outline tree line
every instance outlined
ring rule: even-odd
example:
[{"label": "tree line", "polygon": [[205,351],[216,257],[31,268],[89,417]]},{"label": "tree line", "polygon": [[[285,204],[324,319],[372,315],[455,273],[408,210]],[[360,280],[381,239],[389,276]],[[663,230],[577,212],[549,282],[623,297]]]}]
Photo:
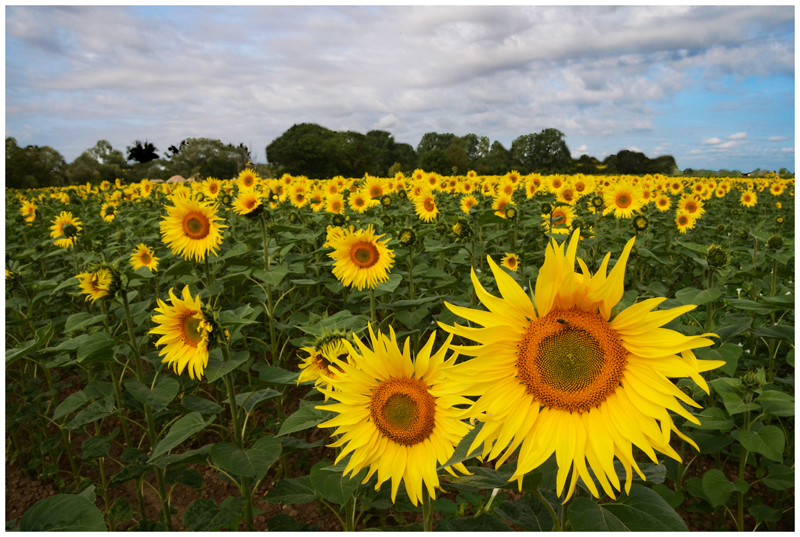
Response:
[{"label": "tree line", "polygon": [[352,131],[333,131],[317,124],[304,123],[293,126],[266,146],[267,164],[253,164],[250,150],[243,142],[236,145],[209,138],[188,138],[162,152],[148,141],[136,140],[122,152],[103,139],[68,164],[59,152],[48,146],[19,146],[13,137],[6,138],[6,185],[15,188],[32,188],[120,180],[127,183],[149,179],[167,179],[175,175],[203,179],[207,177],[232,178],[247,166],[255,167],[261,176],[278,177],[285,173],[313,178],[373,176],[393,176],[399,171],[409,174],[418,168],[445,175],[466,174],[470,169],[481,175],[501,175],[513,170],[521,173],[614,175],[619,174],[674,174],[679,172],[674,157],[666,155],[651,159],[641,153],[623,150],[602,160],[586,155],[573,159],[562,132],[552,128],[520,136],[507,148],[500,142],[472,133],[462,136],[449,133],[430,132],[423,135],[416,148],[409,144],[396,142],[392,133],[375,129],[364,134]]}]

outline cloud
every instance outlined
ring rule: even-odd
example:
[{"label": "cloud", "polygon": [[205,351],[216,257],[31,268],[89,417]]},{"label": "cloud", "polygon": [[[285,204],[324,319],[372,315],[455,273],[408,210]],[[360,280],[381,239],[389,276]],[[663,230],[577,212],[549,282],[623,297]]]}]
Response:
[{"label": "cloud", "polygon": [[709,145],[714,145],[719,144],[723,141],[720,138],[714,137],[701,142],[704,144]]},{"label": "cloud", "polygon": [[770,136],[768,139],[768,141],[784,141],[788,139],[787,137],[783,136]]},{"label": "cloud", "polygon": [[589,149],[588,148],[586,144],[584,144],[579,147],[578,147],[576,151],[579,152],[585,152]]},{"label": "cloud", "polygon": [[699,154],[703,153],[703,150],[699,149],[693,149],[689,151],[689,154]]},{"label": "cloud", "polygon": [[374,126],[375,129],[382,130],[389,129],[397,125],[399,119],[393,114],[389,114],[382,117]]},{"label": "cloud", "polygon": [[732,140],[738,140],[746,138],[746,132],[738,132],[727,137],[727,139]]},{"label": "cloud", "polygon": [[781,151],[787,153],[793,153],[794,151],[794,147],[790,147],[788,148],[782,148]]},{"label": "cloud", "polygon": [[635,146],[631,146],[627,149],[632,152],[637,152],[641,153],[642,151],[641,149]]},{"label": "cloud", "polygon": [[727,142],[716,145],[714,149],[729,149],[734,147],[738,145],[739,144],[735,141],[731,141]]}]

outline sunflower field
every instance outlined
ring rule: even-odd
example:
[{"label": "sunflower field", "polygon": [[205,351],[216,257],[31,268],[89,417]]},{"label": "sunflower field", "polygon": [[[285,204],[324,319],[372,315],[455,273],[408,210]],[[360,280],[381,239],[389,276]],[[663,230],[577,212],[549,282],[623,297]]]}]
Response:
[{"label": "sunflower field", "polygon": [[246,168],[237,178],[174,183],[109,184],[6,192],[6,530],[271,531],[579,531],[794,530],[794,179],[559,175],[443,176],[417,169],[411,176],[317,179],[289,175],[269,180]]}]

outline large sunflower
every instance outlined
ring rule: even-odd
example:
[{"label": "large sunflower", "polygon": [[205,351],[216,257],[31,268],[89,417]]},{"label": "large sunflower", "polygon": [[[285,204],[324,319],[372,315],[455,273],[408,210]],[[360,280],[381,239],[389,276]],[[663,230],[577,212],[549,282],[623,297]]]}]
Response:
[{"label": "large sunflower", "polygon": [[613,212],[616,218],[630,218],[641,206],[642,200],[641,189],[634,185],[624,182],[620,182],[605,190],[603,194],[605,205],[603,215]]},{"label": "large sunflower", "polygon": [[[343,473],[354,475],[365,467],[370,466],[364,484],[377,472],[378,477],[376,489],[391,478],[391,500],[395,501],[400,482],[404,482],[409,497],[414,505],[423,500],[423,485],[431,497],[435,499],[435,487],[439,486],[437,466],[446,462],[452,455],[457,444],[471,428],[457,416],[463,412],[453,407],[472,403],[460,395],[453,395],[454,389],[445,376],[455,361],[456,354],[445,360],[451,338],[432,356],[435,331],[412,363],[408,338],[401,353],[394,332],[390,327],[390,338],[379,331],[377,337],[369,326],[372,350],[356,339],[360,354],[347,342],[353,363],[332,359],[341,372],[336,377],[327,379],[336,389],[322,388],[323,392],[340,403],[321,407],[340,414],[318,427],[337,427],[333,434],[342,436],[328,447],[343,447],[334,463],[353,453]],[[462,463],[452,466],[464,473],[469,473]]]},{"label": "large sunflower", "polygon": [[419,196],[414,199],[414,204],[415,212],[422,221],[429,222],[435,219],[439,213],[436,203],[434,194],[432,190],[425,189],[420,192]]},{"label": "large sunflower", "polygon": [[77,241],[77,237],[82,228],[82,224],[80,220],[73,216],[71,212],[63,211],[51,221],[53,225],[49,228],[51,231],[50,235],[54,240],[55,245],[62,248],[71,248]]},{"label": "large sunflower", "polygon": [[330,245],[335,250],[329,256],[335,260],[334,264],[333,273],[345,286],[355,286],[359,291],[365,287],[374,288],[381,282],[387,281],[389,272],[394,262],[394,252],[386,246],[389,240],[379,241],[384,235],[376,236],[371,224],[366,230],[361,229],[354,232],[345,231],[341,238],[329,239]]},{"label": "large sunflower", "polygon": [[221,229],[228,227],[217,222],[222,219],[216,215],[217,206],[190,198],[185,199],[173,198],[174,206],[166,207],[167,212],[160,224],[161,239],[171,248],[173,254],[180,255],[188,259],[203,261],[209,252],[218,255],[214,250],[218,249],[222,241]]},{"label": "large sunflower", "polygon": [[470,450],[483,443],[483,455],[491,460],[499,456],[498,467],[521,445],[517,468],[511,479],[519,480],[547,460],[555,450],[558,467],[557,492],[560,497],[569,473],[573,468],[567,498],[571,495],[580,476],[595,496],[600,496],[587,467],[587,461],[606,494],[615,495],[609,483],[622,490],[614,468],[614,456],[620,459],[627,472],[626,492],[630,490],[632,466],[644,480],[631,450],[634,444],[656,462],[655,450],[681,460],[669,444],[671,430],[694,446],[693,442],[675,427],[667,409],[695,423],[699,423],[676,399],[696,407],[696,403],[666,377],[690,377],[707,391],[700,373],[725,364],[720,361],[697,361],[690,349],[712,345],[709,334],[688,337],[660,327],[696,306],[691,305],[662,311],[651,311],[666,298],[652,298],[622,310],[612,320],[612,310],[622,297],[626,263],[635,239],[630,239],[610,273],[606,273],[611,254],[607,254],[594,277],[580,258],[580,273],[574,271],[579,234],[576,229],[567,247],[550,242],[535,285],[534,302],[522,288],[489,258],[490,265],[502,298],[488,294],[472,271],[475,291],[489,312],[446,304],[455,313],[482,327],[439,325],[452,333],[480,344],[452,348],[458,352],[475,357],[454,367],[450,375],[462,387],[462,395],[480,397],[466,415],[487,417]]},{"label": "large sunflower", "polygon": [[172,364],[175,371],[180,375],[189,364],[188,372],[192,379],[201,378],[209,360],[208,343],[213,331],[213,327],[202,311],[202,304],[199,297],[192,299],[188,284],[183,290],[181,299],[176,297],[171,287],[169,291],[171,306],[158,298],[158,307],[154,309],[161,315],[153,315],[152,320],[159,325],[152,329],[149,333],[163,336],[155,343],[156,346],[165,345],[159,352],[159,356],[165,355],[162,362]]}]

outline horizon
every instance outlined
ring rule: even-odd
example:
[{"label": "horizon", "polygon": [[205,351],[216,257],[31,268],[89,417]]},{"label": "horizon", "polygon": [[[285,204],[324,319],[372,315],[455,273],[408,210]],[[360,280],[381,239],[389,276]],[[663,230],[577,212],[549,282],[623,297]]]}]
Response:
[{"label": "horizon", "polygon": [[186,138],[210,138],[249,146],[255,162],[266,162],[265,147],[296,123],[314,123],[335,131],[387,130],[399,142],[416,147],[425,132],[483,135],[509,149],[514,138],[550,127],[561,130],[575,160],[585,153],[601,160],[626,148],[653,157],[672,155],[680,168],[740,171],[794,169],[794,7],[790,6],[662,6],[503,7],[267,6],[216,7],[196,6],[6,6],[6,137],[15,137],[19,145],[51,146],[71,162],[102,139],[123,153],[136,140],[153,142],[160,155]]}]

